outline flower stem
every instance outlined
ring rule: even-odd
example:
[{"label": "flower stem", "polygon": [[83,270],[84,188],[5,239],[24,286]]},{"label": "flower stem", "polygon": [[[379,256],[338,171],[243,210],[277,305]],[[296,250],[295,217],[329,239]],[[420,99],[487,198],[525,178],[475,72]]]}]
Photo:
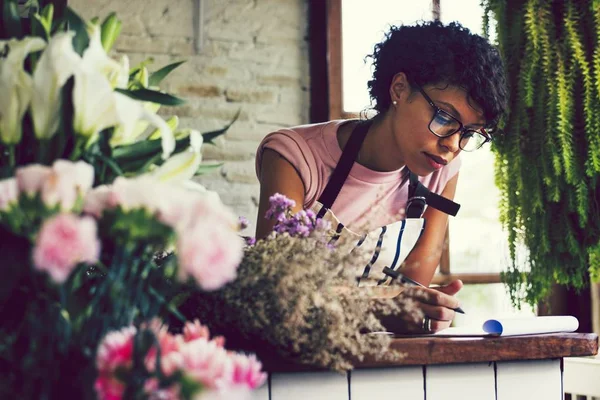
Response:
[{"label": "flower stem", "polygon": [[15,145],[8,145],[8,149],[9,165],[11,169],[15,167],[16,165],[15,149]]}]

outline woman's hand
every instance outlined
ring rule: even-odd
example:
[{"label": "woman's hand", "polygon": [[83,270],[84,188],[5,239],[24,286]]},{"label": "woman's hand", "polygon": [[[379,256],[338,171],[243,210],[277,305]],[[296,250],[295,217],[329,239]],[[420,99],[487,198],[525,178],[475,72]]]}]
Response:
[{"label": "woman's hand", "polygon": [[[447,285],[433,288],[425,288],[413,286],[407,287],[395,298],[402,303],[406,303],[409,309],[399,315],[390,315],[382,317],[381,320],[386,329],[395,333],[432,333],[449,327],[455,315],[454,309],[460,306],[459,301],[453,296],[462,289],[463,285],[462,281],[456,280]],[[431,321],[429,325],[427,318]]]}]

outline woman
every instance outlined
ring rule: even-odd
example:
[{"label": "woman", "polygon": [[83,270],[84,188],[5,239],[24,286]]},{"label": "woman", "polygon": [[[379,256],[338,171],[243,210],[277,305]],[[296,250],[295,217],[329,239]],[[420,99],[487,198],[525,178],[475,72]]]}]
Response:
[{"label": "woman", "polygon": [[[368,85],[374,109],[379,113],[369,121],[342,120],[283,129],[266,136],[257,151],[257,172],[261,185],[257,238],[262,238],[272,230],[274,222],[264,218],[270,196],[278,192],[295,201],[297,209],[311,209],[337,224],[338,232],[358,237],[358,246],[365,237],[381,240],[389,231],[397,234],[397,252],[409,241],[408,255],[402,265],[402,274],[426,286],[431,282],[443,248],[448,214],[455,214],[458,206],[452,202],[457,184],[461,151],[474,151],[493,139],[493,131],[506,109],[507,94],[503,64],[498,52],[488,41],[456,23],[445,26],[436,21],[410,26],[391,27],[384,40],[375,46],[372,56],[374,74]],[[414,298],[425,316],[422,320],[413,322],[409,316],[398,316],[388,328],[404,332],[436,331],[448,327],[459,304],[454,295],[462,288],[462,282],[458,280],[437,289],[416,287],[396,291],[391,295]],[[388,283],[400,267],[396,253],[393,262],[382,256],[377,261],[380,265],[368,265],[358,274],[366,281],[380,285]],[[428,203],[422,216],[423,203]]]}]

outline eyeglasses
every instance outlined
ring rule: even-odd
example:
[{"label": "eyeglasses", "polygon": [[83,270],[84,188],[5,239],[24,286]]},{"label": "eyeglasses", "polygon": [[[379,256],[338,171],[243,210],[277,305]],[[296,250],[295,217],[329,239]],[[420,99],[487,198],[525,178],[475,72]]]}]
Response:
[{"label": "eyeglasses", "polygon": [[468,152],[476,150],[482,147],[486,143],[492,141],[492,137],[482,128],[479,130],[470,129],[463,126],[462,122],[447,112],[439,108],[424,91],[420,86],[416,85],[420,92],[435,111],[435,112],[429,124],[429,130],[436,136],[442,138],[450,137],[456,133],[460,132],[459,148]]}]

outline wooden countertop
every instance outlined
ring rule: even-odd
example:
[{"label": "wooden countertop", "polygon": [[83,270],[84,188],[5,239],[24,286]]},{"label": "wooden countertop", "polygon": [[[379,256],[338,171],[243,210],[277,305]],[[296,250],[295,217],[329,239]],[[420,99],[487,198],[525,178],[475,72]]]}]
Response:
[{"label": "wooden countertop", "polygon": [[[394,338],[390,348],[405,354],[405,357],[399,360],[389,361],[366,359],[355,364],[355,368],[360,369],[365,368],[419,365],[489,362],[498,361],[531,360],[594,355],[598,354],[598,335],[589,333],[559,333],[551,334],[504,337],[435,337],[431,336]],[[271,372],[315,371],[319,368],[302,365],[298,365],[289,360],[272,359],[262,354],[258,354],[265,370]]]}]

